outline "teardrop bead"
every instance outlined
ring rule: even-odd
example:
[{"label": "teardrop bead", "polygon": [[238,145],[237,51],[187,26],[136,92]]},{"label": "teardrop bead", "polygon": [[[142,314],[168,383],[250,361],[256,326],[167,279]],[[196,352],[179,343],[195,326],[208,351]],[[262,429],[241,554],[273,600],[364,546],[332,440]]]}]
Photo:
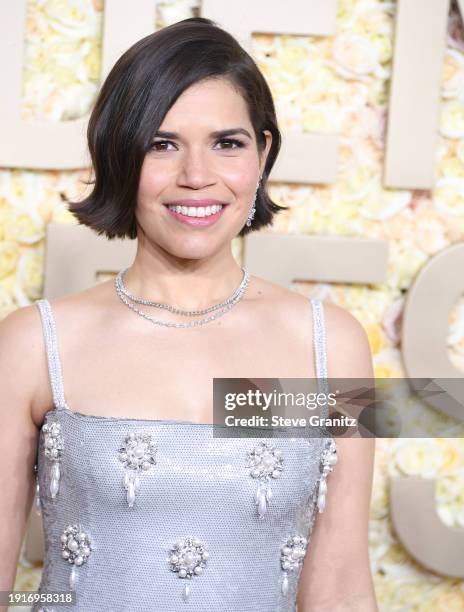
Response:
[{"label": "teardrop bead", "polygon": [[125,489],[127,489],[129,485],[130,481],[130,477],[128,473],[126,472],[125,471],[123,478],[123,485]]},{"label": "teardrop bead", "polygon": [[318,498],[317,503],[320,514],[325,508],[325,495],[319,495]]},{"label": "teardrop bead", "polygon": [[262,489],[261,485],[259,485],[256,490],[255,495],[255,500],[256,504],[258,504],[261,496]]},{"label": "teardrop bead", "polygon": [[50,493],[53,499],[54,498],[55,498],[59,490],[59,482],[57,479],[53,478],[52,479],[50,483]]},{"label": "teardrop bead", "polygon": [[71,590],[74,590],[76,585],[76,568],[77,567],[73,566],[70,574],[69,581],[69,585]]},{"label": "teardrop bead", "polygon": [[129,507],[132,508],[135,500],[135,491],[134,484],[131,480],[128,485],[127,492],[127,502]]},{"label": "teardrop bead", "polygon": [[36,487],[35,504],[35,508],[36,514],[40,516],[41,514],[41,508],[40,491],[40,487],[38,481]]},{"label": "teardrop bead", "polygon": [[266,514],[267,508],[266,496],[264,492],[261,492],[259,499],[258,506],[258,513],[261,519]]},{"label": "teardrop bead", "polygon": [[187,582],[184,586],[183,592],[182,594],[184,601],[187,601],[190,595],[190,586]]},{"label": "teardrop bead", "polygon": [[287,595],[288,591],[288,585],[289,587],[288,581],[288,577],[286,573],[285,574],[282,583],[281,587],[281,591],[283,595]]},{"label": "teardrop bead", "polygon": [[272,489],[270,486],[268,486],[266,492],[266,498],[268,502],[272,499],[273,494]]},{"label": "teardrop bead", "polygon": [[327,491],[327,483],[325,479],[321,479],[320,481],[319,488],[319,494],[325,494]]},{"label": "teardrop bead", "polygon": [[134,484],[136,492],[140,487],[140,478],[138,474],[137,473],[134,479]]},{"label": "teardrop bead", "polygon": [[56,479],[59,480],[61,474],[60,473],[60,464],[56,462],[55,462],[52,467],[51,470],[51,477]]}]

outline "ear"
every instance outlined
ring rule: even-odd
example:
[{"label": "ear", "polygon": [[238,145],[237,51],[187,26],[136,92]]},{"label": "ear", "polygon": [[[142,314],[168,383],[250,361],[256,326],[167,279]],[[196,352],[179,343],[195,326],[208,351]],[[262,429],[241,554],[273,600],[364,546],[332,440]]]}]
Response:
[{"label": "ear", "polygon": [[260,176],[262,176],[264,172],[265,167],[267,158],[271,147],[272,141],[272,133],[268,130],[264,130],[263,133],[266,140],[266,144],[264,149],[260,155]]}]

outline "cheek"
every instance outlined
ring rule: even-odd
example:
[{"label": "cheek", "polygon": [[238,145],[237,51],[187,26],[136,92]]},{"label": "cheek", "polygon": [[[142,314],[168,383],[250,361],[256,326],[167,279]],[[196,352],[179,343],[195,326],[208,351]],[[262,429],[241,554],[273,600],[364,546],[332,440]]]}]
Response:
[{"label": "cheek", "polygon": [[138,195],[141,200],[151,199],[157,196],[163,189],[166,182],[165,173],[159,171],[146,161],[142,166],[139,183]]},{"label": "cheek", "polygon": [[248,163],[235,166],[224,170],[223,173],[223,179],[237,195],[250,193],[248,191],[255,189],[257,181],[258,169],[253,163],[248,162]]}]

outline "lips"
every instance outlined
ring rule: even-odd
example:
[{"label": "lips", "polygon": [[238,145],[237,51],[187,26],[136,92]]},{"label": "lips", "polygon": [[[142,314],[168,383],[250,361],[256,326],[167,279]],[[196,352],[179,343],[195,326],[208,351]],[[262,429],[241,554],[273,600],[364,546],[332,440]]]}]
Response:
[{"label": "lips", "polygon": [[180,199],[176,200],[170,201],[164,204],[165,206],[174,205],[185,206],[200,207],[204,207],[208,206],[217,205],[227,206],[228,203],[214,199],[197,199],[199,200],[191,199]]},{"label": "lips", "polygon": [[[190,204],[182,203],[182,200],[178,200],[165,205],[168,213],[172,218],[179,222],[190,226],[199,228],[203,227],[207,227],[217,222],[224,212],[226,205],[222,205],[221,209],[215,213],[204,217],[186,215],[169,208],[169,206],[186,206],[184,207],[193,206],[197,207],[202,206],[212,206],[216,204],[222,204],[216,200],[201,200],[202,204],[199,204],[200,200],[194,200],[196,201],[189,200]],[[207,202],[207,204],[203,204],[203,202]]]}]

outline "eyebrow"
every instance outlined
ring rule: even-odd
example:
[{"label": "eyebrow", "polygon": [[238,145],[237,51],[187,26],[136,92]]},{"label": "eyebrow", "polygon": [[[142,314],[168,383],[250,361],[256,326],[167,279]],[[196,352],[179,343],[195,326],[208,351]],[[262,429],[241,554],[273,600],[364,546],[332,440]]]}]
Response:
[{"label": "eyebrow", "polygon": [[[239,128],[233,128],[211,132],[210,136],[214,139],[222,138],[236,134],[242,134],[252,139],[251,135],[246,129],[238,127]],[[154,137],[170,138],[175,139],[180,139],[180,135],[175,132],[161,131],[161,130],[156,133]]]}]

